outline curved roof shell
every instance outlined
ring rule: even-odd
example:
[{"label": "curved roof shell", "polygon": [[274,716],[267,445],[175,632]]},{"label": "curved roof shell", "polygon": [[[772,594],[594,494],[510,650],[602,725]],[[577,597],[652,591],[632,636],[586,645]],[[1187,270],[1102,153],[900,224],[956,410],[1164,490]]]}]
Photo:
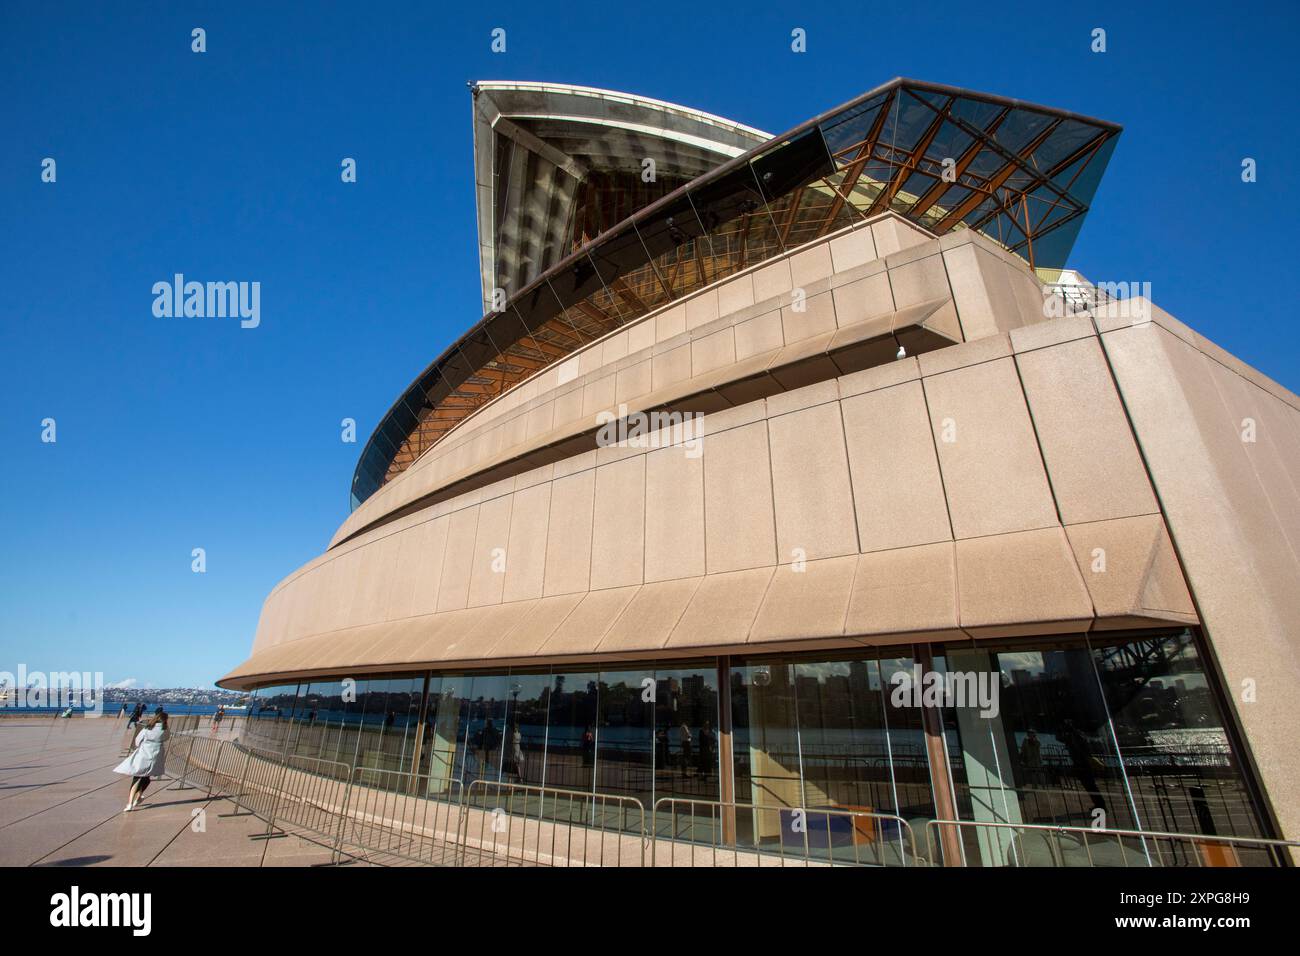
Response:
[{"label": "curved roof shell", "polygon": [[[630,182],[647,188],[638,190],[647,198],[667,193],[663,185],[682,184],[771,139],[769,134],[701,111],[644,97],[566,84],[491,81],[473,85],[475,187],[484,313],[492,311],[492,289],[501,288],[507,294],[523,288],[583,242],[584,208],[592,190]],[[619,196],[628,214],[635,210],[636,195]],[[645,182],[647,160],[654,160],[653,183]]]}]

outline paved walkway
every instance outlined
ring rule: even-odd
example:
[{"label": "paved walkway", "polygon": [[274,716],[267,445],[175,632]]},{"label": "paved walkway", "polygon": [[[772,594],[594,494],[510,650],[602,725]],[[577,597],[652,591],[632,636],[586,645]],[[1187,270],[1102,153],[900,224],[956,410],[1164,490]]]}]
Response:
[{"label": "paved walkway", "polygon": [[[202,790],[177,790],[164,780],[153,783],[136,812],[123,814],[130,779],[111,771],[120,761],[125,719],[0,717],[0,866],[330,866],[331,850],[296,836],[262,839],[266,824],[249,815],[235,815],[236,807],[227,800],[207,800]],[[195,830],[195,812],[200,810],[202,830]]]}]

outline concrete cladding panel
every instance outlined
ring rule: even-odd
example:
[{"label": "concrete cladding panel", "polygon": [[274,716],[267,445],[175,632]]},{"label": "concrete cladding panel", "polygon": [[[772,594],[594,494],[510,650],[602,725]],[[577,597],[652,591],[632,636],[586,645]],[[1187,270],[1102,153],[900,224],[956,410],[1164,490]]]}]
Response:
[{"label": "concrete cladding panel", "polygon": [[843,399],[842,408],[861,547],[864,552],[913,546],[952,539],[947,508],[921,382],[911,381]]},{"label": "concrete cladding panel", "polygon": [[451,514],[437,605],[438,611],[456,610],[467,606],[479,511],[479,507],[475,505]]},{"label": "concrete cladding panel", "polygon": [[1156,513],[1158,507],[1098,340],[1092,336],[1015,356],[1063,523],[1070,524]]},{"label": "concrete cladding panel", "polygon": [[644,574],[646,497],[646,464],[644,455],[636,455],[596,468],[596,475],[590,586],[593,590],[643,583]]},{"label": "concrete cladding panel", "polygon": [[471,569],[468,603],[470,607],[501,603],[507,564],[513,495],[506,495],[480,504]]},{"label": "concrete cladding panel", "polygon": [[1057,524],[1057,513],[1013,358],[1007,357],[937,374],[923,381],[954,533],[957,539],[1045,528]]},{"label": "concrete cladding panel", "polygon": [[552,488],[550,482],[544,482],[516,492],[513,496],[509,534],[507,547],[505,579],[503,585],[503,600],[508,602],[541,597],[543,590]]},{"label": "concrete cladding panel", "polygon": [[[1295,452],[1300,416],[1294,405],[1256,383],[1239,381],[1240,375],[1214,347],[1199,347],[1198,337],[1182,329],[1149,323],[1117,326],[1102,337],[1210,643],[1267,790],[1276,795],[1300,790],[1300,749],[1294,745],[1298,728],[1293,694],[1300,683],[1300,564],[1288,532],[1290,517],[1300,510]],[[1300,804],[1283,800],[1273,805],[1286,837],[1300,836]]]},{"label": "concrete cladding panel", "polygon": [[590,585],[591,548],[595,483],[595,469],[589,469],[558,479],[553,483],[548,531],[544,593],[548,596],[588,590]]},{"label": "concrete cladding panel", "polygon": [[776,543],[773,513],[773,498],[767,422],[758,422],[715,434],[707,434],[703,441],[706,561],[707,572],[715,573],[774,565],[776,561]]},{"label": "concrete cladding panel", "polygon": [[768,423],[778,555],[781,562],[804,561],[855,553],[859,551],[840,403],[834,400],[770,418]]},{"label": "concrete cladding panel", "polygon": [[669,447],[650,451],[645,457],[645,481],[644,580],[650,582],[703,575],[705,570],[704,463],[702,456],[685,455],[680,448]]}]

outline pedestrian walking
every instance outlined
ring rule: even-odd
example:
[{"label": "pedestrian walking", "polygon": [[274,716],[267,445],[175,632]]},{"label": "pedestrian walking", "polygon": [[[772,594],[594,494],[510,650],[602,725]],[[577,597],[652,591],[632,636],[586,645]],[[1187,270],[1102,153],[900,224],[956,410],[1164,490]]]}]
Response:
[{"label": "pedestrian walking", "polygon": [[132,752],[113,771],[133,778],[124,812],[129,812],[135,809],[153,777],[160,777],[164,771],[165,758],[163,746],[167,738],[167,714],[161,713],[154,716],[146,727],[137,734]]}]

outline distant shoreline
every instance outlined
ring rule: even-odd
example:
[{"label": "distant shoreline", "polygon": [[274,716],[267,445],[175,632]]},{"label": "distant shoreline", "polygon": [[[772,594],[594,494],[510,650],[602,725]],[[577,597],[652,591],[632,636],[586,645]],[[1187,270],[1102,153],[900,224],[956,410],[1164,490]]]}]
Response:
[{"label": "distant shoreline", "polygon": [[[214,714],[219,706],[224,706],[227,716],[237,716],[247,714],[247,708],[240,708],[228,705],[196,704],[160,704],[148,702],[145,708],[145,714],[152,714],[159,705],[170,715]],[[39,717],[58,716],[65,708],[59,707],[14,707],[0,706],[0,718],[11,717]],[[121,706],[120,702],[105,706],[98,716],[102,717],[113,718],[118,716]],[[81,717],[95,712],[87,709],[74,708],[72,717]],[[126,708],[128,714],[135,708],[133,703]]]}]

